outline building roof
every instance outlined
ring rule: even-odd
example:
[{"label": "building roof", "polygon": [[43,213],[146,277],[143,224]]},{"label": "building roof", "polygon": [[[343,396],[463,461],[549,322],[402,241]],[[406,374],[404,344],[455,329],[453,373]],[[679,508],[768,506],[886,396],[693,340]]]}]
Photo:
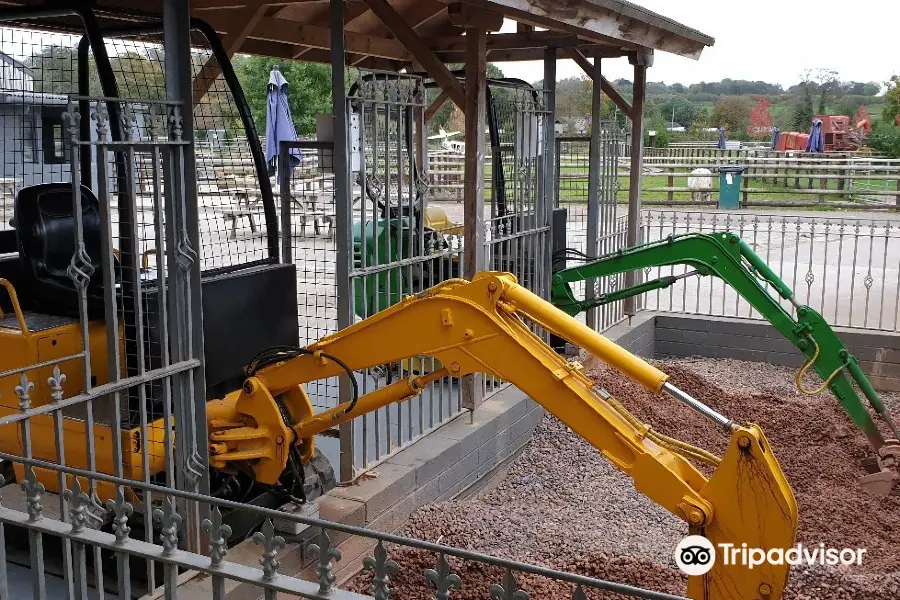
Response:
[{"label": "building roof", "polygon": [[[715,43],[713,38],[687,26],[624,0],[491,0],[467,0],[451,3],[446,0],[349,0],[346,8],[345,39],[350,63],[356,66],[398,69],[420,63],[409,49],[408,38],[401,43],[396,20],[391,28],[385,25],[385,12],[399,17],[400,27],[408,27],[426,47],[444,62],[462,62],[466,40],[462,34],[467,23],[497,31],[504,18],[517,21],[520,25],[515,33],[492,33],[487,37],[488,60],[493,62],[542,59],[548,47],[560,48],[562,53],[578,49],[584,56],[601,58],[662,51],[698,59],[704,48]],[[328,62],[330,54],[329,5],[328,0],[191,0],[192,15],[208,22],[223,36],[227,51],[313,61]],[[96,0],[97,11],[105,27],[124,25],[149,14],[161,14],[163,0]],[[34,5],[33,0],[6,0],[4,4]],[[69,20],[70,27],[77,27],[77,20]],[[42,25],[38,20],[29,24]]]},{"label": "building roof", "polygon": [[1,61],[9,65],[15,69],[22,71],[28,75],[33,76],[33,71],[30,67],[18,60],[7,54],[3,52],[0,52],[0,61]]},{"label": "building roof", "polygon": [[64,106],[68,105],[69,97],[65,95],[39,92],[16,90],[0,90],[0,104],[30,105],[35,106],[53,105],[56,106]]}]

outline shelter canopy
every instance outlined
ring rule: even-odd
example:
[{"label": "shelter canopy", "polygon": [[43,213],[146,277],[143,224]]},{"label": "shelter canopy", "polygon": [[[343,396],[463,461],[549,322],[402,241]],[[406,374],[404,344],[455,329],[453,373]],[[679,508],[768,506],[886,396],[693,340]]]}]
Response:
[{"label": "shelter canopy", "polygon": [[[466,41],[463,32],[469,27],[498,32],[505,17],[521,24],[515,33],[491,33],[487,38],[488,62],[544,59],[545,48],[561,48],[560,57],[576,53],[584,57],[615,57],[658,50],[697,59],[704,48],[715,43],[713,38],[661,15],[622,0],[474,0],[451,2],[436,0],[350,0],[347,6],[345,24],[348,65],[395,70],[411,67],[427,67],[428,60],[435,57],[443,62],[463,62]],[[192,16],[206,20],[221,34],[228,54],[243,53],[319,62],[330,61],[329,1],[313,0],[264,2],[257,0],[190,0]],[[130,11],[136,16],[162,12],[162,0],[97,0],[95,6],[105,26],[127,25]],[[43,0],[0,0],[3,6],[40,6]]]}]

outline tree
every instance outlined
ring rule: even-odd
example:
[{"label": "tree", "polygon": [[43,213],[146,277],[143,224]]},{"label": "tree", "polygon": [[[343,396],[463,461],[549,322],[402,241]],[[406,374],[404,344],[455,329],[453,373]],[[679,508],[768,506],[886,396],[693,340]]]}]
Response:
[{"label": "tree", "polygon": [[889,123],[897,122],[898,116],[900,116],[900,75],[894,75],[886,84],[886,91],[884,95],[885,104],[883,110],[883,120]]},{"label": "tree", "polygon": [[117,80],[120,97],[160,100],[166,98],[166,91],[165,74],[163,69],[164,61],[164,53],[161,49],[150,48],[146,55],[133,51],[129,51],[115,57],[110,57],[110,64],[113,72],[117,74]]},{"label": "tree", "polygon": [[797,101],[794,108],[793,123],[793,128],[801,131],[805,131],[809,129],[814,113],[811,85],[809,82],[805,82],[802,86],[801,94]]},{"label": "tree", "polygon": [[[78,58],[76,49],[67,46],[55,45],[50,45],[41,48],[40,52],[34,54],[27,62],[33,73],[34,87],[33,91],[41,93],[66,94],[74,94],[78,92],[77,73]],[[91,93],[99,93],[99,80],[95,69],[91,69]]]},{"label": "tree", "polygon": [[874,126],[871,135],[868,140],[868,144],[873,148],[891,158],[900,158],[900,127],[893,122],[883,121],[879,121]]},{"label": "tree", "polygon": [[698,115],[698,109],[697,105],[684,98],[676,96],[672,96],[660,105],[662,116],[667,122],[671,123],[674,114],[674,121],[682,125],[687,129],[690,129]]},{"label": "tree", "polygon": [[267,93],[269,77],[272,68],[277,64],[288,83],[287,92],[288,102],[298,134],[307,135],[315,133],[316,115],[332,112],[331,93],[331,72],[329,67],[323,64],[281,60],[260,56],[247,56],[236,62],[236,71],[259,132],[264,132],[266,125]]},{"label": "tree", "polygon": [[827,114],[827,108],[829,101],[836,101],[842,92],[842,88],[837,71],[830,69],[819,68],[808,70],[804,72],[804,81],[809,82],[814,82],[817,86],[820,97],[818,110],[818,114],[822,115]]},{"label": "tree", "polygon": [[652,104],[647,107],[645,119],[645,130],[644,139],[645,145],[650,145],[650,140],[649,131],[655,131],[655,135],[653,141],[653,147],[662,148],[668,146],[670,138],[667,128],[669,124],[663,116],[658,106]]},{"label": "tree", "polygon": [[713,109],[712,118],[712,126],[723,127],[733,135],[739,132],[745,131],[750,121],[750,108],[746,99],[740,96],[723,96],[716,103]]},{"label": "tree", "polygon": [[773,118],[770,109],[771,104],[765,97],[760,96],[755,107],[751,110],[750,123],[747,130],[748,135],[752,138],[762,139],[771,133],[773,124]]}]

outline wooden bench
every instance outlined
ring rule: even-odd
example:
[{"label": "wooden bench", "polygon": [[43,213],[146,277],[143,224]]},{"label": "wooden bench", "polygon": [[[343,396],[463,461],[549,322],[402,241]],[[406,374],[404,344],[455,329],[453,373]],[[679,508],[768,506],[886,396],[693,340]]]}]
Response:
[{"label": "wooden bench", "polygon": [[253,210],[253,205],[259,202],[260,197],[247,188],[232,190],[234,196],[235,204],[234,208],[227,208],[223,210],[223,217],[227,223],[230,219],[231,229],[229,239],[237,239],[237,229],[238,219],[243,218],[248,218],[252,234],[257,232],[257,227]]}]

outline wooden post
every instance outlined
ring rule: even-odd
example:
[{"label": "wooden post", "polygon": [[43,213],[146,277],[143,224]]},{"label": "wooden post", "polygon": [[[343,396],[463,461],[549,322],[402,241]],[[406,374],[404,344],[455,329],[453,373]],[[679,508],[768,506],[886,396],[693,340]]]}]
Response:
[{"label": "wooden post", "polygon": [[849,165],[849,161],[845,159],[840,162],[839,165],[838,174],[842,177],[838,181],[838,186],[837,186],[840,191],[845,192],[840,195],[841,199],[847,199],[847,195],[845,191],[847,189],[846,180],[845,178],[848,171],[843,167]]},{"label": "wooden post", "polygon": [[[465,103],[465,146],[463,191],[464,205],[463,209],[464,239],[463,276],[471,280],[479,271],[485,269],[485,240],[484,205],[485,200],[484,177],[486,113],[486,29],[466,28]],[[461,403],[463,408],[473,411],[483,400],[483,377],[479,374],[464,377],[461,383],[462,396]]]},{"label": "wooden post", "polygon": [[900,178],[898,178],[895,187],[898,193],[895,197],[895,205],[897,208],[897,210],[900,210]]},{"label": "wooden post", "polygon": [[749,194],[747,190],[749,186],[749,177],[745,174],[742,179],[743,193],[743,197],[742,208],[746,208],[748,206]]},{"label": "wooden post", "polygon": [[[600,255],[598,243],[600,228],[600,165],[602,150],[600,143],[601,134],[602,92],[601,85],[602,75],[600,58],[595,58],[592,77],[591,130],[589,156],[587,207],[587,223],[586,230],[587,242],[586,253],[590,256],[596,256]],[[598,311],[595,307],[587,311],[586,318],[586,324],[594,330],[598,327]],[[586,282],[585,299],[592,300],[596,298],[594,279],[590,279]],[[604,222],[604,232],[606,226]]]},{"label": "wooden post", "polygon": [[[667,180],[667,187],[671,188],[674,187],[674,176],[670,174]],[[669,189],[667,193],[667,200],[670,202],[674,202],[674,191],[671,189]]]},{"label": "wooden post", "polygon": [[[640,243],[641,197],[643,150],[643,126],[647,76],[647,68],[653,64],[653,55],[637,52],[629,56],[629,61],[634,67],[633,99],[632,104],[632,131],[629,194],[626,245],[632,247]],[[624,312],[629,318],[636,314],[637,304],[634,297],[624,299]],[[637,283],[640,272],[631,271],[626,274],[625,287],[631,287]]]}]

